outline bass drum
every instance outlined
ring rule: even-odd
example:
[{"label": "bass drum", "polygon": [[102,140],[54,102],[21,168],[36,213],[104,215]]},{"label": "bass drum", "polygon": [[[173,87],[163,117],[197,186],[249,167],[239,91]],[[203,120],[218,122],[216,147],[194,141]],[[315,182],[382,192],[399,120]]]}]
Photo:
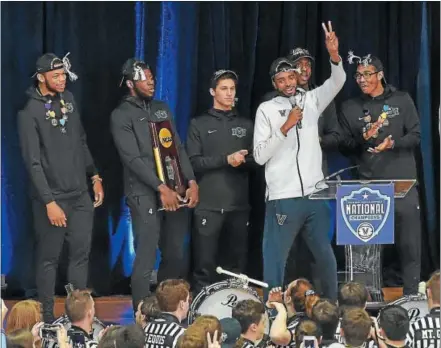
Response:
[{"label": "bass drum", "polygon": [[[93,333],[93,340],[98,341],[99,334],[102,330],[106,328],[106,324],[105,326],[100,320],[95,317],[92,325]],[[61,324],[65,327],[66,331],[70,329],[71,325],[71,323],[67,315],[63,315],[54,321],[53,324]]]},{"label": "bass drum", "polygon": [[[197,317],[203,315],[212,315],[216,317],[220,320],[224,318],[232,318],[232,309],[239,301],[251,299],[257,302],[264,304],[256,292],[253,288],[246,287],[241,283],[232,279],[213,284],[204,288],[193,300],[189,311],[188,318],[189,325],[192,324]],[[270,327],[269,316],[265,306],[265,334],[269,334]]]},{"label": "bass drum", "polygon": [[399,299],[388,304],[385,308],[391,305],[397,305],[402,307],[407,310],[410,320],[411,324],[417,320],[429,314],[427,299],[424,295],[413,295],[411,296],[405,296]]}]

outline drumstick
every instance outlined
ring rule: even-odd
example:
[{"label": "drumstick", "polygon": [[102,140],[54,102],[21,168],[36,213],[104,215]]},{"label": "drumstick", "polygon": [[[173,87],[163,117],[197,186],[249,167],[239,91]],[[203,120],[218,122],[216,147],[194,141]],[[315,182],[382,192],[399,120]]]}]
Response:
[{"label": "drumstick", "polygon": [[223,268],[219,266],[216,268],[216,272],[219,274],[223,274],[231,276],[237,278],[246,279],[247,282],[253,283],[262,287],[267,288],[270,286],[267,283],[257,280],[250,278],[247,276],[243,274],[237,274],[223,269]]}]

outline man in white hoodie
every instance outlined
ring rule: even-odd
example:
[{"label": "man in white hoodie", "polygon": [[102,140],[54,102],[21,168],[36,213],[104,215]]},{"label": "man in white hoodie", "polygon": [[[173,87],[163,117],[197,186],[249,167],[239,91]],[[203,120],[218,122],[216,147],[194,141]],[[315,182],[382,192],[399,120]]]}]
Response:
[{"label": "man in white hoodie", "polygon": [[272,288],[283,284],[285,266],[289,251],[300,230],[316,260],[324,295],[335,301],[337,296],[337,272],[336,261],[327,234],[329,225],[330,211],[328,202],[320,200],[310,200],[307,196],[316,190],[316,184],[324,178],[322,170],[322,155],[318,132],[318,124],[319,116],[334,98],[343,86],[346,78],[341,59],[338,53],[338,40],[329,21],[328,28],[323,24],[326,37],[326,46],[331,58],[331,76],[322,86],[309,91],[296,93],[296,71],[292,63],[287,58],[279,58],[271,64],[270,73],[274,88],[279,91],[279,96],[263,103],[259,107],[256,114],[254,137],[254,156],[257,163],[265,166],[265,174],[267,189],[266,215],[263,240],[264,280]]}]

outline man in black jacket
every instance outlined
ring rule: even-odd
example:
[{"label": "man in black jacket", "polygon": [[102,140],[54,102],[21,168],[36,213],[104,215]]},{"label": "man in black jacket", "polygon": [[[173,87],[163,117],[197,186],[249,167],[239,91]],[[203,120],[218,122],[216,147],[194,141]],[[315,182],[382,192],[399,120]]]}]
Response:
[{"label": "man in black jacket", "polygon": [[[103,203],[104,194],[101,181],[88,148],[78,109],[72,94],[66,90],[66,72],[73,81],[78,77],[70,70],[70,63],[66,57],[62,60],[52,53],[48,53],[38,58],[36,66],[36,84],[27,91],[29,99],[23,110],[18,113],[18,130],[24,163],[31,179],[31,195],[35,229],[37,237],[37,265],[36,278],[39,300],[42,304],[44,321],[50,323],[54,320],[53,307],[53,300],[56,276],[60,254],[65,240],[68,244],[69,250],[68,280],[77,288],[86,288],[93,222],[93,209]],[[91,179],[95,196],[94,205],[88,193],[87,176]]]},{"label": "man in black jacket", "polygon": [[[172,118],[171,112],[164,102],[153,100],[154,90],[154,80],[150,68],[146,63],[130,58],[123,66],[123,81],[128,88],[129,93],[111,115],[111,131],[124,167],[124,183],[127,200],[131,213],[135,242],[135,250],[136,254],[131,281],[134,313],[140,301],[150,294],[150,279],[156,256],[156,248],[159,242],[162,258],[158,274],[158,281],[186,276],[184,240],[188,229],[188,209],[178,207],[182,198],[188,199],[188,207],[192,208],[198,203],[198,187],[195,180],[193,171],[184,147],[181,143]],[[155,165],[152,142],[148,122],[158,122],[170,119],[184,179],[187,186],[186,197],[180,197],[178,193],[167,186],[159,179]],[[166,211],[157,211],[162,206]]]},{"label": "man in black jacket", "polygon": [[213,97],[213,108],[192,120],[188,131],[187,148],[189,157],[200,186],[200,203],[195,212],[192,237],[194,261],[193,284],[193,291],[196,293],[214,280],[213,275],[221,257],[225,268],[239,273],[244,271],[246,264],[248,237],[249,206],[248,197],[248,171],[256,164],[247,152],[251,153],[253,134],[253,125],[251,120],[240,117],[234,107],[238,78],[235,72],[228,70],[216,71],[211,80],[210,93]]},{"label": "man in black jacket", "polygon": [[[417,175],[414,151],[418,148],[420,141],[420,126],[418,113],[412,100],[407,93],[398,90],[385,82],[384,77],[383,65],[377,57],[369,55],[362,58],[354,56],[351,51],[349,61],[358,60],[357,72],[353,75],[362,92],[360,96],[347,101],[342,105],[341,118],[345,138],[343,144],[354,157],[359,167],[359,179],[416,179]],[[405,198],[395,200],[395,238],[401,261],[402,275],[405,295],[416,294],[420,277],[421,258],[420,254],[421,242],[421,230],[419,200],[417,189],[413,187]]]}]

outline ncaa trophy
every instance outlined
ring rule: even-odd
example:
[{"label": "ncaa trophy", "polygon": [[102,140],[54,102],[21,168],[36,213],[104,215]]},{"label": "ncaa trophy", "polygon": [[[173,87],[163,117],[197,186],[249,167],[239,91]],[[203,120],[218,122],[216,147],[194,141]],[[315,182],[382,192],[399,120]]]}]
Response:
[{"label": "ncaa trophy", "polygon": [[[153,153],[158,177],[165,185],[179,194],[183,203],[179,207],[186,206],[185,196],[187,187],[182,173],[178,151],[177,151],[174,133],[169,120],[158,122],[149,122],[149,127],[152,141]],[[163,208],[158,209],[163,211]]]}]

